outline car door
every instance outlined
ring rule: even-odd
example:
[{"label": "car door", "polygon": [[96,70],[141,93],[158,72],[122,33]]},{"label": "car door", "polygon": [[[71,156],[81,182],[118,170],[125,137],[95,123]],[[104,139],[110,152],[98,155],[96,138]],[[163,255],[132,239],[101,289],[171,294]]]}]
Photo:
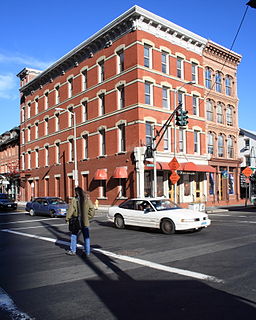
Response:
[{"label": "car door", "polygon": [[46,215],[50,214],[49,213],[49,200],[47,199],[42,199],[40,210],[41,210],[41,214]]},{"label": "car door", "polygon": [[146,227],[156,227],[157,225],[157,214],[149,202],[144,200],[135,200],[134,203],[134,210],[130,210],[129,216],[130,224],[133,225],[141,226]]},{"label": "car door", "polygon": [[35,213],[36,214],[40,214],[40,208],[42,199],[40,198],[38,198],[33,201],[31,206]]}]

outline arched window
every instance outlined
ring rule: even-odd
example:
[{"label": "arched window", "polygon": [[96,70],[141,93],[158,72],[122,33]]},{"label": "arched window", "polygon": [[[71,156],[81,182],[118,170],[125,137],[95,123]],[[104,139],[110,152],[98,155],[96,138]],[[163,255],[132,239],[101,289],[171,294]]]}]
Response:
[{"label": "arched window", "polygon": [[205,72],[205,85],[207,89],[211,89],[212,83],[212,72],[210,68],[206,67]]},{"label": "arched window", "polygon": [[226,113],[226,117],[227,125],[229,126],[233,126],[233,108],[229,105],[227,108]]},{"label": "arched window", "polygon": [[218,103],[217,106],[217,123],[218,123],[222,124],[223,122],[223,108],[221,103]]},{"label": "arched window", "polygon": [[228,158],[234,158],[234,150],[233,139],[230,135],[227,140],[227,152]]},{"label": "arched window", "polygon": [[222,91],[222,76],[220,72],[216,72],[215,79],[215,85],[216,91],[221,93]]},{"label": "arched window", "polygon": [[213,154],[214,152],[213,153],[214,149],[214,134],[210,132],[209,134],[208,132],[208,152],[209,154]]},{"label": "arched window", "polygon": [[225,89],[226,95],[231,96],[232,90],[232,81],[231,77],[227,75],[225,79]]},{"label": "arched window", "polygon": [[211,100],[207,100],[206,105],[207,120],[209,121],[213,121],[213,107],[212,102]]},{"label": "arched window", "polygon": [[224,139],[223,135],[219,135],[218,138],[218,157],[223,157],[224,155]]}]

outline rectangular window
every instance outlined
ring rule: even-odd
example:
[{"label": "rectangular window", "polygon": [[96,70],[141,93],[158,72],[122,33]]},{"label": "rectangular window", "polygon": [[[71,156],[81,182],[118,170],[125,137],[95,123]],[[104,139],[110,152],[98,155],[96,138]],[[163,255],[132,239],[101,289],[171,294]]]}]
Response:
[{"label": "rectangular window", "polygon": [[209,173],[209,194],[212,195],[214,194],[214,184],[215,186],[214,177],[214,173]]},{"label": "rectangular window", "polygon": [[165,109],[169,109],[168,93],[168,89],[167,87],[163,87],[162,90],[162,107]]},{"label": "rectangular window", "polygon": [[245,156],[246,167],[247,166],[251,166],[251,160],[250,156]]},{"label": "rectangular window", "polygon": [[105,94],[101,94],[100,96],[99,94],[99,104],[100,102],[99,110],[99,114],[100,116],[105,114]]},{"label": "rectangular window", "polygon": [[75,140],[71,139],[69,141],[69,162],[73,162],[74,160],[74,141]]},{"label": "rectangular window", "polygon": [[153,132],[153,123],[149,122],[146,122],[146,146],[152,146]]},{"label": "rectangular window", "polygon": [[182,105],[182,109],[185,109],[185,106],[184,93],[180,91],[178,91],[178,105]]},{"label": "rectangular window", "polygon": [[27,141],[29,142],[31,139],[31,127],[28,127],[27,132]]},{"label": "rectangular window", "polygon": [[161,57],[161,68],[163,73],[167,74],[168,72],[168,53],[164,52],[162,52]]},{"label": "rectangular window", "polygon": [[44,102],[45,106],[45,110],[48,109],[49,105],[49,94],[47,91],[45,94],[44,100],[45,104]]},{"label": "rectangular window", "polygon": [[82,73],[82,91],[86,90],[87,88],[87,70],[84,70]]},{"label": "rectangular window", "polygon": [[82,104],[82,121],[84,122],[88,120],[88,105],[87,101],[83,101]]},{"label": "rectangular window", "polygon": [[119,189],[119,198],[127,197],[126,196],[126,179],[120,179],[119,177],[118,181]]},{"label": "rectangular window", "polygon": [[83,157],[84,159],[88,159],[88,135],[86,134],[87,135],[83,135]]},{"label": "rectangular window", "polygon": [[192,71],[191,69],[192,75],[192,81],[196,83],[198,83],[198,65],[196,63],[192,63]]},{"label": "rectangular window", "polygon": [[106,155],[106,139],[105,130],[100,130],[100,155],[102,156]]},{"label": "rectangular window", "polygon": [[105,79],[105,71],[104,64],[104,60],[100,61],[98,65],[99,65],[99,82],[103,82]]},{"label": "rectangular window", "polygon": [[126,141],[125,132],[125,124],[121,124],[118,126],[119,132],[119,152],[125,152],[126,150],[126,143],[125,139]]},{"label": "rectangular window", "polygon": [[125,107],[125,96],[124,85],[122,85],[118,87],[118,105],[119,109],[121,109]]},{"label": "rectangular window", "polygon": [[190,177],[188,174],[184,174],[183,176],[184,190],[184,196],[190,196],[191,194],[190,180],[189,176]]},{"label": "rectangular window", "polygon": [[200,149],[200,144],[199,146],[200,140],[199,142],[200,137],[199,139],[199,133],[200,135],[199,131],[194,131],[194,153],[199,153]]},{"label": "rectangular window", "polygon": [[49,120],[47,117],[45,120],[45,135],[47,136],[49,132]]},{"label": "rectangular window", "polygon": [[248,139],[246,139],[244,140],[245,144],[245,148],[248,149],[250,148],[250,140]]},{"label": "rectangular window", "polygon": [[49,166],[49,148],[47,145],[45,148],[45,166]]},{"label": "rectangular window", "polygon": [[61,87],[57,86],[55,88],[55,103],[58,104],[60,103],[60,91],[59,93],[60,88]]},{"label": "rectangular window", "polygon": [[39,125],[38,123],[35,123],[35,139],[38,139],[38,135],[39,129],[38,131]]},{"label": "rectangular window", "polygon": [[193,98],[193,115],[195,115],[199,116],[198,103],[198,96],[193,95],[192,100]]},{"label": "rectangular window", "polygon": [[145,104],[147,104],[151,105],[152,103],[152,85],[151,83],[146,81],[145,84]]},{"label": "rectangular window", "polygon": [[144,66],[150,68],[152,67],[151,57],[152,47],[148,45],[144,45]]},{"label": "rectangular window", "polygon": [[31,153],[29,150],[28,155],[28,164],[27,168],[30,169],[31,169]]},{"label": "rectangular window", "polygon": [[169,127],[165,132],[163,137],[164,145],[164,151],[167,152],[170,150],[170,136]]},{"label": "rectangular window", "polygon": [[209,154],[213,154],[214,150],[214,135],[210,133],[208,135],[208,152]]},{"label": "rectangular window", "polygon": [[28,120],[31,116],[31,103],[28,103],[27,112],[27,118]]},{"label": "rectangular window", "polygon": [[118,64],[118,73],[120,73],[124,71],[124,52],[125,51],[121,50],[117,52]]},{"label": "rectangular window", "polygon": [[58,143],[56,143],[55,148],[55,158],[56,164],[60,164],[60,144]]},{"label": "rectangular window", "polygon": [[99,197],[102,198],[106,198],[106,180],[99,180]]},{"label": "rectangular window", "polygon": [[184,142],[184,138],[185,130],[183,129],[179,129],[179,152],[185,152]]},{"label": "rectangular window", "polygon": [[209,100],[207,100],[206,105],[207,120],[212,121],[213,121],[213,109],[212,102]]},{"label": "rectangular window", "polygon": [[35,167],[38,168],[39,166],[39,149],[35,149]]},{"label": "rectangular window", "polygon": [[177,77],[183,79],[183,59],[179,58],[177,58],[176,67],[177,65]]},{"label": "rectangular window", "polygon": [[38,114],[38,98],[36,98],[35,101],[35,114]]},{"label": "rectangular window", "polygon": [[73,95],[73,78],[69,78],[71,79],[68,79],[68,98],[71,98]]},{"label": "rectangular window", "polygon": [[55,131],[59,131],[60,129],[60,121],[59,114],[56,114],[55,117]]},{"label": "rectangular window", "polygon": [[226,95],[231,96],[231,79],[228,75],[225,80],[226,94]]}]

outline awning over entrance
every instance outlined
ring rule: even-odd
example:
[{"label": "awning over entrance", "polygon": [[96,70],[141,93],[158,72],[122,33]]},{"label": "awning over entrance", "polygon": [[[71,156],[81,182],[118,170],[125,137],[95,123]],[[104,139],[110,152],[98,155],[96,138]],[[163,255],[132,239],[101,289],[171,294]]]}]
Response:
[{"label": "awning over entrance", "polygon": [[107,180],[107,169],[97,169],[95,173],[94,178],[96,180]]},{"label": "awning over entrance", "polygon": [[[180,163],[180,165],[177,171],[181,171],[198,172],[216,172],[216,169],[213,167],[209,165],[198,165],[192,162],[183,162],[185,163]],[[157,162],[157,170],[166,170],[171,171],[167,162]],[[153,169],[153,163],[151,162],[147,162],[145,165],[145,169],[148,170]]]},{"label": "awning over entrance", "polygon": [[117,167],[114,172],[113,177],[114,178],[127,178],[127,176],[128,178],[127,167]]}]

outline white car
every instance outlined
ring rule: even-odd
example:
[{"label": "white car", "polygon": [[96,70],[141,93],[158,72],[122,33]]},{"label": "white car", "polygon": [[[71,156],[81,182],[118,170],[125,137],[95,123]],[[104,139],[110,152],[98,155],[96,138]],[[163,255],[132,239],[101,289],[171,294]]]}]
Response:
[{"label": "white car", "polygon": [[125,228],[125,225],[147,227],[160,229],[164,234],[171,234],[176,231],[187,230],[192,230],[199,231],[207,227],[211,224],[211,221],[206,213],[182,208],[168,199],[160,198],[136,198],[127,200],[118,206],[113,206],[109,208],[108,215],[108,220],[114,223],[117,228],[121,229]]}]

